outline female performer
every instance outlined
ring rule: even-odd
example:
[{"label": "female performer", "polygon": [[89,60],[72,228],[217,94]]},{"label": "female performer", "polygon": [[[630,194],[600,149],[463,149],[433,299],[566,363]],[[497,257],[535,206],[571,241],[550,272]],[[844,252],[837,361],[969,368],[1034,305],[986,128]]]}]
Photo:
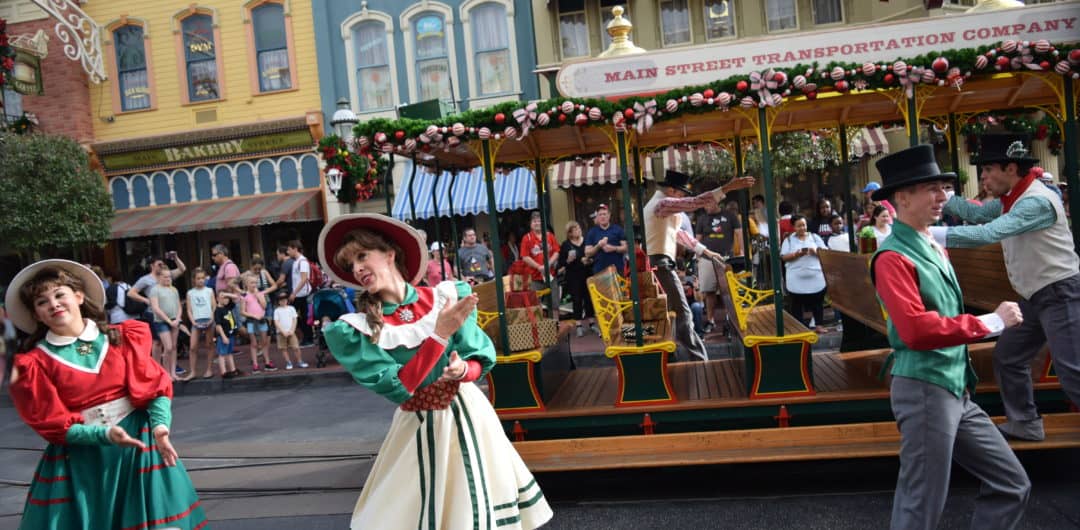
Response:
[{"label": "female performer", "polygon": [[145,323],[131,319],[111,328],[105,322],[103,307],[105,295],[101,283],[89,268],[67,260],[45,260],[30,265],[15,276],[6,295],[6,305],[16,326],[29,335],[21,353],[15,357],[10,390],[16,408],[24,422],[49,442],[34,474],[23,512],[21,529],[120,529],[165,526],[189,530],[204,528],[207,523],[196,492],[169,439],[172,387],[170,375],[151,358],[151,332]]},{"label": "female performer", "polygon": [[382,215],[358,214],[335,217],[321,232],[318,250],[325,271],[337,281],[361,289],[356,313],[346,314],[323,331],[331,352],[358,383],[399,405],[355,509],[351,523],[353,529],[442,528],[483,528],[532,529],[546,522],[553,515],[537,484],[504,433],[494,411],[474,382],[495,364],[494,346],[476,323],[476,296],[464,282],[441,282],[431,287],[414,287],[426,270],[427,250],[415,230],[403,223]]}]

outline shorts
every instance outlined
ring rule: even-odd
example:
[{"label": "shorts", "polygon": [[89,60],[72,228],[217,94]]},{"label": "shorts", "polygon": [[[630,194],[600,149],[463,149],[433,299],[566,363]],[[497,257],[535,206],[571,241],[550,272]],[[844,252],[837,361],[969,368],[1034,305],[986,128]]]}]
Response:
[{"label": "shorts", "polygon": [[277,346],[279,350],[283,350],[287,348],[299,348],[299,342],[296,334],[294,332],[292,335],[286,336],[279,333],[277,336]]},{"label": "shorts", "polygon": [[213,320],[208,318],[206,319],[196,319],[193,323],[193,328],[201,330],[205,330],[211,327]]},{"label": "shorts", "polygon": [[165,333],[173,330],[170,324],[166,322],[155,321],[152,325],[152,328],[155,334]]},{"label": "shorts", "polygon": [[269,328],[268,322],[264,319],[255,321],[248,319],[245,323],[246,328],[249,334],[255,334],[260,333],[264,334],[268,332]]},{"label": "shorts", "polygon": [[229,343],[226,344],[219,336],[216,341],[216,352],[219,356],[223,356],[232,355],[234,352],[234,347],[235,341],[234,337],[230,335],[229,338]]},{"label": "shorts", "polygon": [[717,268],[712,260],[705,258],[698,258],[698,288],[701,293],[716,293],[718,289]]}]

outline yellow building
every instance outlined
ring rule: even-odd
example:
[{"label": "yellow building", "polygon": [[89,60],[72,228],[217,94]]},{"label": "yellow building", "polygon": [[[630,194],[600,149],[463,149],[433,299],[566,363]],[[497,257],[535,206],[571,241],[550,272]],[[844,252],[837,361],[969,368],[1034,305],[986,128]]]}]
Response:
[{"label": "yellow building", "polygon": [[323,133],[311,2],[286,0],[213,0],[187,5],[157,0],[97,0],[82,7],[101,28],[102,53],[108,78],[104,83],[89,86],[95,139],[91,149],[106,177],[117,214],[113,226],[115,269],[125,278],[143,257],[175,249],[189,267],[210,264],[210,246],[221,242],[229,248],[232,259],[245,268],[254,252],[272,256],[275,247],[294,238],[313,246],[326,209],[318,156],[312,150]]}]

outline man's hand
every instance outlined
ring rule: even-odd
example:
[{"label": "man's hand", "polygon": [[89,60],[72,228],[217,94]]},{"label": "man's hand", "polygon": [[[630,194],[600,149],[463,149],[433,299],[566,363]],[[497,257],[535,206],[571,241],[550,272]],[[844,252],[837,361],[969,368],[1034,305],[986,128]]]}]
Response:
[{"label": "man's hand", "polygon": [[1017,326],[1023,322],[1023,315],[1017,303],[1013,302],[1002,302],[997,308],[994,313],[1000,317],[1004,323],[1006,328]]},{"label": "man's hand", "polygon": [[722,189],[725,194],[742,189],[751,187],[755,184],[756,180],[753,176],[745,176],[743,177],[733,179],[723,186]]}]

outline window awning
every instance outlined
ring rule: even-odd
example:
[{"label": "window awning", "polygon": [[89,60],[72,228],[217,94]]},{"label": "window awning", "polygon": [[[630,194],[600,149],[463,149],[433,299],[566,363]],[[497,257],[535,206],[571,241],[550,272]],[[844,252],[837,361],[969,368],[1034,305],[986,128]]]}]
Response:
[{"label": "window awning", "polygon": [[878,154],[889,154],[889,145],[882,127],[866,127],[858,131],[852,139],[849,145],[849,153],[851,159],[856,159],[865,156],[872,156]]},{"label": "window awning", "polygon": [[255,225],[319,220],[323,218],[320,189],[306,190],[186,203],[182,204],[117,211],[112,223],[111,238],[117,239],[228,228]]},{"label": "window awning", "polygon": [[[405,181],[397,191],[391,214],[399,220],[412,220],[413,207],[409,197],[410,187],[415,205],[416,219],[428,219],[436,216],[447,217],[451,215],[451,196],[453,203],[453,215],[474,215],[488,212],[487,192],[481,167],[477,167],[469,171],[460,171],[454,179],[449,171],[443,171],[436,184],[436,173],[418,169],[413,181],[411,168],[407,166]],[[497,211],[517,209],[533,209],[537,207],[537,190],[533,172],[523,168],[516,168],[510,172],[497,174],[495,180],[495,194]]]},{"label": "window awning", "polygon": [[[562,161],[553,166],[552,171],[555,186],[565,188],[598,184],[619,183],[621,175],[617,157],[611,156],[604,159],[575,159]],[[644,178],[652,180],[652,165],[646,157],[642,166]],[[633,178],[633,164],[628,167],[631,178]]]}]

